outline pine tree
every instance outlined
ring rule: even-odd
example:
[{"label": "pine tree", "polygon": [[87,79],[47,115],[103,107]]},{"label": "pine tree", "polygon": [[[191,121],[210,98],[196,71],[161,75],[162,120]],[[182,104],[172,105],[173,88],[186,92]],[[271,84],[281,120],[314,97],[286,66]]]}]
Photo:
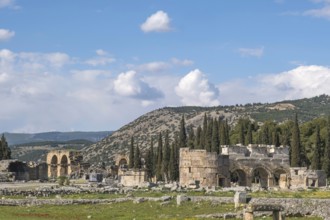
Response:
[{"label": "pine tree", "polygon": [[159,133],[158,141],[157,160],[156,171],[156,175],[157,181],[159,181],[163,180],[162,177],[162,164],[163,154],[163,150],[162,135],[163,134]]},{"label": "pine tree", "polygon": [[299,167],[302,165],[301,156],[301,149],[300,136],[300,132],[299,127],[297,114],[295,114],[295,118],[294,123],[292,134],[291,152],[290,165],[292,167]]},{"label": "pine tree", "polygon": [[170,154],[170,150],[169,135],[168,131],[166,131],[165,136],[164,150],[163,154],[162,165],[162,172],[164,179],[164,180],[168,180],[168,172],[169,166]]},{"label": "pine tree", "polygon": [[326,172],[328,178],[329,176],[330,178],[330,116],[328,116],[327,125],[327,132],[325,148],[324,153],[323,161],[322,165],[322,169]]},{"label": "pine tree", "polygon": [[314,170],[320,170],[322,166],[321,163],[321,146],[320,129],[318,125],[316,127],[316,131],[315,144],[314,153],[312,159],[311,168]]},{"label": "pine tree", "polygon": [[211,151],[213,152],[217,152],[218,155],[219,153],[219,144],[220,146],[219,139],[219,134],[218,123],[216,119],[214,122],[213,120],[212,136],[212,146]]},{"label": "pine tree", "polygon": [[142,165],[141,161],[140,150],[138,146],[138,144],[135,149],[134,158],[134,169],[140,169]]},{"label": "pine tree", "polygon": [[181,120],[180,123],[180,128],[179,139],[180,137],[179,142],[180,140],[179,144],[180,148],[188,147],[187,146],[187,138],[185,124],[184,115],[183,115]]},{"label": "pine tree", "polygon": [[135,153],[134,150],[135,152],[134,145],[134,139],[132,136],[131,139],[130,149],[129,158],[129,168],[133,168],[134,166],[134,157],[135,159],[134,154]]}]

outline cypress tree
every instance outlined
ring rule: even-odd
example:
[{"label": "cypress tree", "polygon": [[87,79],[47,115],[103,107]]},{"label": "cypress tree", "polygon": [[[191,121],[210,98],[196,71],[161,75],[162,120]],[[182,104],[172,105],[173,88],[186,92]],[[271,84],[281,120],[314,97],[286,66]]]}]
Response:
[{"label": "cypress tree", "polygon": [[151,139],[151,145],[147,153],[146,160],[146,168],[147,176],[149,180],[154,176],[154,154],[153,143],[153,139]]},{"label": "cypress tree", "polygon": [[324,153],[323,161],[322,165],[322,169],[326,172],[328,178],[329,176],[330,178],[330,116],[328,116],[327,125],[327,132],[326,143]]},{"label": "cypress tree", "polygon": [[206,149],[206,145],[207,133],[207,127],[208,129],[207,122],[207,117],[205,112],[204,115],[203,122],[202,133],[200,141],[201,147],[200,149]]},{"label": "cypress tree", "polygon": [[320,129],[318,125],[316,127],[316,131],[315,144],[314,153],[312,159],[311,168],[314,170],[320,170],[322,166],[321,161],[321,146]]},{"label": "cypress tree", "polygon": [[173,180],[175,180],[175,181],[179,180],[179,149],[180,151],[179,145],[178,136],[176,136],[174,144],[174,171]]},{"label": "cypress tree", "polygon": [[212,133],[213,123],[213,119],[210,119],[207,126],[207,131],[205,141],[205,149],[209,152],[211,152],[212,140]]},{"label": "cypress tree", "polygon": [[294,123],[292,134],[291,151],[291,156],[290,160],[291,164],[290,163],[291,167],[300,167],[302,163],[301,160],[301,151],[300,134],[298,121],[297,114],[295,114],[295,118]]},{"label": "cypress tree", "polygon": [[2,155],[2,159],[11,159],[11,149],[9,147],[5,137],[4,134],[3,134],[1,138],[1,143]]},{"label": "cypress tree", "polygon": [[245,136],[244,125],[242,120],[241,119],[239,125],[238,123],[239,129],[239,140],[242,145],[245,145]]},{"label": "cypress tree", "polygon": [[156,175],[157,181],[159,181],[163,180],[162,177],[162,164],[163,154],[163,150],[162,135],[160,131],[159,135],[158,140],[157,162],[156,169]]},{"label": "cypress tree", "polygon": [[130,149],[129,158],[129,168],[133,168],[134,166],[134,157],[135,159],[134,155],[135,151],[134,153],[134,139],[135,138],[131,137]]},{"label": "cypress tree", "polygon": [[247,133],[247,144],[253,144],[253,138],[252,131],[253,127],[252,129],[252,123],[249,123]]},{"label": "cypress tree", "polygon": [[176,161],[175,154],[175,145],[173,142],[171,145],[170,153],[169,168],[169,179],[170,181],[174,181],[175,179],[175,162],[176,164],[175,159]]},{"label": "cypress tree", "polygon": [[168,172],[170,156],[170,148],[169,139],[169,135],[168,131],[166,131],[165,136],[164,150],[163,154],[162,165],[162,173],[164,177],[164,180],[168,180]]},{"label": "cypress tree", "polygon": [[216,119],[214,122],[213,120],[212,136],[212,150],[210,151],[214,152],[217,152],[219,155],[219,134],[218,123]]},{"label": "cypress tree", "polygon": [[188,146],[190,149],[194,149],[195,147],[195,135],[194,130],[191,126],[189,130],[188,142]]},{"label": "cypress tree", "polygon": [[280,146],[279,133],[277,130],[275,130],[272,135],[273,136],[272,139],[272,145],[276,146],[274,147],[279,147]]},{"label": "cypress tree", "polygon": [[134,169],[140,169],[142,165],[141,160],[140,154],[140,150],[138,146],[138,144],[135,149],[134,158]]},{"label": "cypress tree", "polygon": [[223,121],[220,122],[219,132],[220,134],[219,133],[220,140],[220,144],[222,145],[226,145],[226,130],[225,125]]},{"label": "cypress tree", "polygon": [[180,122],[180,128],[179,139],[180,137],[179,142],[180,140],[179,144],[179,147],[182,148],[187,147],[187,137],[186,133],[185,124],[184,115],[182,115],[182,118]]},{"label": "cypress tree", "polygon": [[200,142],[202,133],[202,129],[201,126],[198,126],[196,133],[194,145],[195,145],[195,149],[202,149]]}]

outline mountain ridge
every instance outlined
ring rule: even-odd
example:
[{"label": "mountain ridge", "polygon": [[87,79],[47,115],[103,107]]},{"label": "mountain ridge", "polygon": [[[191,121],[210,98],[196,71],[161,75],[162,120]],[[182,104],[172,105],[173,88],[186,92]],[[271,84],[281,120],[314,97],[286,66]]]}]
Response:
[{"label": "mountain ridge", "polygon": [[300,122],[306,122],[321,116],[330,115],[330,97],[327,95],[321,95],[316,97],[293,100],[288,100],[272,103],[250,103],[243,105],[220,106],[210,107],[191,106],[175,107],[166,107],[154,110],[143,115],[131,122],[125,125],[113,133],[102,140],[90,146],[84,148],[84,156],[85,160],[92,163],[105,162],[109,163],[113,162],[117,154],[123,154],[127,153],[130,139],[133,135],[137,145],[141,148],[142,152],[146,150],[150,144],[150,138],[154,139],[158,136],[159,132],[169,131],[170,137],[173,141],[174,136],[179,130],[179,123],[183,114],[185,117],[186,127],[191,127],[195,129],[201,124],[205,113],[209,117],[220,117],[228,121],[229,125],[234,126],[240,117],[245,117],[249,118],[253,121],[260,123],[270,120],[275,121],[280,123],[292,119],[295,113],[298,113]]}]

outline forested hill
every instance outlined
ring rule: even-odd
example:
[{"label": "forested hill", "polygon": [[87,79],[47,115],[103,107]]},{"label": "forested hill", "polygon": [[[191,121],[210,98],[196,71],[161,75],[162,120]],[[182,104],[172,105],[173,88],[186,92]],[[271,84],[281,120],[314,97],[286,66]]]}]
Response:
[{"label": "forested hill", "polygon": [[[209,107],[198,107],[194,106],[186,107],[167,107],[153,111],[141,116],[135,120],[121,128],[103,140],[85,148],[85,159],[90,162],[94,163],[102,161],[106,163],[111,163],[116,154],[127,153],[129,148],[129,142],[132,136],[143,153],[149,147],[151,138],[157,140],[159,132],[169,131],[170,140],[174,139],[175,134],[179,132],[179,124],[183,114],[184,115],[187,129],[196,131],[197,127],[202,125],[205,113],[208,118],[220,119],[227,122],[231,128],[230,137],[231,144],[238,144],[237,130],[235,127],[240,118],[248,119],[254,123],[253,139],[260,141],[260,134],[261,125],[268,120],[275,124],[279,124],[293,119],[295,113],[298,113],[299,122],[303,123],[320,117],[324,117],[330,114],[330,96],[324,95],[315,97],[296,100],[290,100],[273,103],[252,103],[244,105]],[[279,133],[284,132],[273,126]]]}]

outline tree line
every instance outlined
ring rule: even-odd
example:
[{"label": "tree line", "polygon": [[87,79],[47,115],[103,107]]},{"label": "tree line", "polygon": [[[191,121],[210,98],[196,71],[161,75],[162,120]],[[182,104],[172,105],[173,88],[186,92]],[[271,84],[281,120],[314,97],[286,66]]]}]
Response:
[{"label": "tree line", "polygon": [[[306,166],[312,169],[318,170],[323,169],[330,178],[330,116],[327,118],[319,118],[299,125],[297,113],[292,120],[288,120],[282,123],[277,123],[273,121],[267,121],[261,124],[256,123],[248,118],[240,118],[235,125],[229,126],[228,122],[221,117],[216,118],[208,117],[205,113],[202,124],[196,127],[190,126],[186,127],[184,115],[180,122],[179,130],[174,134],[174,138],[169,139],[169,131],[159,132],[157,140],[151,138],[149,146],[143,156],[148,178],[156,177],[157,180],[174,181],[179,179],[179,149],[183,147],[188,147],[191,149],[204,149],[209,152],[221,153],[221,145],[241,144],[245,145],[252,144],[260,144],[273,145],[277,147],[281,145],[285,146],[289,146],[289,159],[291,167],[301,167]],[[140,147],[134,143],[134,137],[132,137],[130,145],[129,162],[129,168],[133,168],[138,169],[142,167]]]}]

